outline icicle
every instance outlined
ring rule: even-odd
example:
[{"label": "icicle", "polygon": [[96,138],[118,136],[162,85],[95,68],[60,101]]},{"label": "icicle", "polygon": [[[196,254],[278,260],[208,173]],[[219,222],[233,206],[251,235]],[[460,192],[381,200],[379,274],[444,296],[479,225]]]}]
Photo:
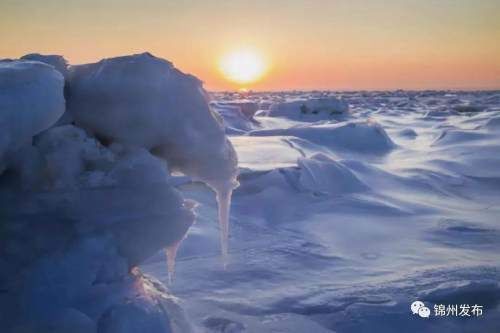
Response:
[{"label": "icicle", "polygon": [[[186,232],[182,237],[182,238],[165,248],[167,260],[168,282],[170,286],[173,282],[175,271],[176,257],[178,249],[183,241],[187,235],[187,229]],[[199,205],[195,200],[185,199],[183,203],[184,208],[188,209],[188,210],[192,211]],[[194,220],[191,222],[193,223],[196,221]]]},{"label": "icicle", "polygon": [[216,193],[216,197],[218,205],[218,213],[220,233],[220,240],[222,256],[223,264],[225,269],[227,265],[228,255],[228,249],[229,227],[229,218],[231,199],[232,193],[234,186],[230,185],[228,186],[219,186],[214,189]]},{"label": "icicle", "polygon": [[168,280],[169,285],[172,285],[174,277],[175,271],[175,263],[176,259],[177,251],[179,247],[182,242],[182,239],[178,241],[169,246],[165,249],[166,253],[167,260]]}]

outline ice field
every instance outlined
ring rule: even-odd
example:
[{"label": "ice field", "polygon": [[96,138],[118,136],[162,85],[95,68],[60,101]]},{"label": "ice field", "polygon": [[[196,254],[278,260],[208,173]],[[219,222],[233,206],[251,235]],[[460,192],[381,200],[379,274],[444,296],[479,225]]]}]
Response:
[{"label": "ice field", "polygon": [[[183,299],[186,310],[202,329],[215,332],[443,332],[495,332],[500,321],[499,309],[500,191],[500,94],[496,92],[397,92],[328,92],[258,93],[243,95],[236,93],[215,93],[211,104],[224,119],[226,131],[238,154],[241,186],[234,191],[231,213],[230,250],[229,264],[223,269],[217,244],[218,234],[213,194],[204,186],[196,184],[180,185],[183,194],[199,203],[196,209],[197,220],[179,249],[175,279],[171,291]],[[484,304],[484,314],[478,318],[434,317],[433,304]],[[159,254],[142,267],[145,271],[166,281],[164,258]],[[410,304],[417,299],[424,301],[431,310],[431,317],[424,319],[410,313]]]},{"label": "ice field", "polygon": [[[419,91],[365,92],[207,92],[198,78],[182,72],[169,61],[144,53],[70,66],[62,56],[30,54],[18,59],[0,59],[0,333],[94,333],[287,332],[498,332],[500,320],[500,92]],[[452,305],[475,308],[467,316],[439,309]]]}]

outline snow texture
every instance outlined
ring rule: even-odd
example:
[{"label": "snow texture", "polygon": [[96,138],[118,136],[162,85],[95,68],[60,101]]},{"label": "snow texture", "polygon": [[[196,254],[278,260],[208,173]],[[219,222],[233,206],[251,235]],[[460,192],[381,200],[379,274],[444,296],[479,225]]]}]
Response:
[{"label": "snow texture", "polygon": [[[30,332],[134,333],[139,332],[428,332],[496,332],[500,321],[499,301],[500,199],[500,92],[401,91],[385,92],[331,92],[212,93],[210,104],[199,80],[176,69],[168,62],[146,53],[102,60],[98,63],[69,67],[65,80],[55,68],[64,58],[30,55],[34,60],[0,61],[1,144],[0,197],[0,331],[9,333]],[[482,318],[420,318],[411,314],[410,305],[418,299],[432,310],[436,304],[483,304]],[[64,111],[65,97],[70,122],[56,122]],[[172,280],[175,262],[175,279],[168,290],[162,285]],[[234,189],[238,172],[240,187]]]},{"label": "snow texture", "polygon": [[332,123],[315,123],[292,127],[284,129],[256,130],[249,133],[252,136],[291,136],[306,140],[306,141],[324,146],[334,150],[344,150],[372,154],[389,152],[395,145],[383,128],[374,121],[348,121],[350,122]]},{"label": "snow texture", "polygon": [[[226,126],[240,129],[227,131],[239,157],[240,185],[233,193],[231,247],[226,270],[219,269],[217,211],[211,192],[206,187],[193,184],[178,186],[184,196],[200,203],[195,209],[199,222],[191,227],[177,254],[176,277],[171,289],[185,300],[186,309],[201,332],[273,332],[497,332],[500,319],[499,303],[500,295],[498,252],[500,248],[498,217],[500,213],[500,134],[499,130],[500,92],[399,91],[389,92],[343,92],[341,100],[349,106],[349,111],[331,115],[324,111],[302,115],[299,102],[311,106],[318,100],[338,100],[336,92],[298,92],[263,93],[213,93],[212,106],[225,120]],[[482,317],[435,317],[433,306],[438,304],[482,304],[484,309]],[[159,254],[142,266],[145,271],[167,282],[163,256]],[[257,104],[259,109],[250,120],[243,116],[240,109],[227,106],[242,99]],[[424,319],[412,314],[409,306],[417,299],[431,309],[431,318]]]}]

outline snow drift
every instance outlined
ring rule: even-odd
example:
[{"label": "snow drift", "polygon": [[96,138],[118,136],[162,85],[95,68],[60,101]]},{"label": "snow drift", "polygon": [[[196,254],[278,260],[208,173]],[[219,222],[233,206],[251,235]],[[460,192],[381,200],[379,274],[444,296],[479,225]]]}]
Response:
[{"label": "snow drift", "polygon": [[283,129],[258,130],[250,132],[249,135],[254,136],[294,136],[315,143],[322,145],[334,150],[359,152],[362,153],[384,153],[388,152],[396,146],[382,127],[374,121],[349,121],[351,122],[334,123],[306,124]]},{"label": "snow drift", "polygon": [[[342,98],[349,106],[349,113],[329,116],[324,112],[306,114],[303,118],[294,118],[301,110],[296,108],[289,115],[268,117],[264,106],[334,96],[335,92],[314,91],[254,92],[245,94],[245,99],[257,103],[261,109],[254,117],[259,123],[248,131],[242,125],[240,132],[231,132],[230,138],[237,152],[242,173],[239,178],[241,185],[235,192],[231,218],[238,222],[232,235],[234,247],[231,264],[225,273],[215,268],[219,258],[212,248],[217,239],[216,224],[209,221],[216,213],[211,193],[203,187],[187,186],[182,188],[183,195],[197,199],[197,210],[206,222],[195,225],[179,252],[179,264],[174,290],[185,299],[186,308],[203,331],[294,332],[386,332],[469,331],[496,332],[500,318],[498,303],[500,293],[498,252],[500,247],[499,215],[500,189],[499,159],[500,153],[500,95],[498,91],[470,92],[442,91],[401,91],[387,92],[344,92]],[[483,316],[475,318],[446,317],[423,319],[411,314],[410,304],[418,298],[432,310],[436,304],[479,304],[484,306]],[[167,282],[163,259],[159,256],[143,265],[143,269]],[[236,93],[216,93],[213,103],[217,108],[242,98]],[[225,107],[223,118],[242,120],[241,111]],[[463,112],[454,110],[453,105],[482,105],[485,109]],[[238,122],[225,121],[230,127]]]},{"label": "snow drift", "polygon": [[300,183],[303,188],[316,193],[331,194],[335,194],[337,195],[356,192],[368,189],[347,167],[340,163],[335,161],[328,157],[322,154],[317,154],[309,158],[301,158],[297,161],[301,171],[300,178]]}]

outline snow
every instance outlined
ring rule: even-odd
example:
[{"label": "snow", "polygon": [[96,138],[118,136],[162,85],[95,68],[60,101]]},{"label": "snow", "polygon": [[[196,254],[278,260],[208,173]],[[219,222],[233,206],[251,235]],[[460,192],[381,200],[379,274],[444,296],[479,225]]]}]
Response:
[{"label": "snow", "polygon": [[335,151],[350,151],[362,153],[377,154],[382,154],[390,151],[395,146],[393,142],[382,127],[374,121],[370,120],[366,121],[349,121],[338,123],[317,123],[309,124],[282,129],[256,130],[249,133],[252,136],[293,136],[315,144],[319,144]]},{"label": "snow", "polygon": [[85,178],[91,171],[104,170],[109,165],[114,162],[114,157],[112,153],[106,149],[96,140],[90,137],[81,129],[72,125],[64,125],[51,128],[37,137],[34,146],[36,148],[46,164],[45,172],[45,176],[49,182],[45,187],[62,189],[65,188],[72,188],[96,185],[103,185],[97,184],[87,183]]},{"label": "snow", "polygon": [[165,161],[151,154],[145,148],[130,148],[118,147],[115,143],[114,149],[120,158],[113,166],[109,173],[109,177],[114,183],[129,186],[141,186],[145,184],[150,184],[165,183],[169,181],[170,176],[167,164]]},{"label": "snow", "polygon": [[498,117],[493,117],[487,121],[487,122],[484,126],[489,129],[494,130],[500,128],[500,116],[496,116]]},{"label": "snow", "polygon": [[48,128],[57,121],[64,111],[65,103],[63,94],[64,82],[62,75],[51,66],[36,61],[16,61],[0,61],[0,109],[2,113],[0,120],[0,171],[8,163],[5,155],[10,152],[14,152],[24,145],[29,144],[33,136]]},{"label": "snow", "polygon": [[128,145],[133,145],[154,150],[168,161],[171,170],[178,170],[189,176],[203,181],[215,188],[223,183],[235,187],[236,167],[237,161],[233,148],[225,136],[223,127],[207,103],[206,95],[199,80],[178,70],[169,62],[146,53],[136,55],[105,59],[97,63],[73,66],[69,75],[70,91],[71,97],[68,102],[68,109],[74,118],[77,125],[104,139]]},{"label": "snow", "polygon": [[224,256],[227,252],[228,222],[226,216],[229,210],[229,202],[232,189],[237,186],[237,158],[231,143],[227,140],[221,121],[209,107],[206,94],[197,78],[180,72],[169,62],[155,57],[148,53],[105,59],[97,63],[72,67],[69,77],[70,95],[68,108],[76,124],[97,135],[113,142],[153,149],[156,153],[166,159],[172,171],[179,171],[210,186],[221,200],[220,221],[222,250]]},{"label": "snow", "polygon": [[256,136],[251,137],[247,136],[235,136],[230,138],[233,145],[239,153],[239,166],[244,173],[247,170],[272,170],[278,167],[284,167],[296,165],[297,159],[302,156],[301,152],[294,147],[290,137],[282,136],[264,136],[260,137]]},{"label": "snow", "polygon": [[[500,296],[498,253],[500,246],[500,170],[500,92],[344,92],[341,97],[333,92],[213,93],[211,102],[198,79],[176,69],[171,63],[146,53],[68,67],[65,95],[63,76],[53,66],[67,66],[61,56],[27,55],[31,60],[0,61],[1,150],[0,197],[2,255],[0,259],[0,320],[2,332],[195,332],[309,332],[495,331],[499,321],[498,300]],[[485,314],[480,318],[434,318],[432,308],[438,304],[483,304]],[[425,320],[411,314],[410,305],[418,299],[431,309],[431,318]],[[70,122],[58,120],[64,112]]]},{"label": "snow", "polygon": [[238,108],[243,115],[248,119],[252,119],[256,113],[259,109],[259,107],[258,103],[252,101],[244,100],[234,100],[236,101],[226,102],[221,102],[216,105],[233,107]]},{"label": "snow", "polygon": [[[44,63],[54,67],[56,70],[62,74],[65,80],[64,91],[65,98],[67,99],[68,91],[68,86],[67,82],[69,70],[69,66],[67,60],[63,56],[57,55],[48,55],[36,53],[32,53],[23,56],[19,59],[24,60],[35,61]],[[73,120],[67,111],[63,114],[54,126],[64,125],[73,123]]]},{"label": "snow", "polygon": [[25,60],[36,61],[40,62],[45,63],[54,67],[58,71],[66,78],[68,73],[68,65],[66,60],[63,56],[57,55],[44,55],[37,53],[33,53],[22,56],[20,59]]},{"label": "snow", "polygon": [[138,304],[132,303],[132,302],[115,306],[106,312],[99,321],[98,332],[109,333],[125,333],[142,332],[140,331],[155,333],[168,333],[172,332],[166,319],[161,312],[161,310],[147,302],[143,301]]},{"label": "snow", "polygon": [[317,121],[323,119],[331,119],[348,112],[349,108],[347,103],[342,100],[335,97],[311,98],[295,100],[272,104],[269,111],[267,112],[267,116],[274,117],[285,117],[291,119],[305,121]]},{"label": "snow", "polygon": [[253,113],[250,117],[243,113],[242,109],[237,103],[236,105],[225,103],[222,104],[218,103],[211,103],[213,108],[223,119],[226,130],[226,133],[231,134],[243,133],[250,130],[255,127],[258,123],[253,119]]},{"label": "snow", "polygon": [[[8,218],[1,228],[3,252],[10,261],[1,260],[0,281],[0,330],[9,332],[58,330],[64,332],[134,332],[141,329],[150,332],[191,332],[191,325],[179,304],[159,282],[142,274],[136,267],[162,249],[171,252],[169,270],[172,274],[176,249],[195,220],[193,200],[186,200],[174,186],[200,181],[213,189],[220,204],[221,241],[223,253],[227,256],[228,220],[231,194],[237,183],[237,157],[231,144],[227,139],[220,118],[211,110],[200,81],[175,69],[170,62],[145,54],[108,59],[97,63],[70,67],[66,83],[62,74],[54,68],[66,64],[63,57],[33,54],[23,58],[36,60],[0,61],[0,96],[2,139],[0,182],[1,210]],[[56,122],[65,111],[68,116],[66,121]],[[180,171],[184,176],[173,174]]]},{"label": "snow", "polygon": [[309,158],[299,158],[297,163],[301,171],[300,178],[300,183],[304,189],[319,194],[336,194],[338,195],[360,191],[368,189],[354,174],[351,170],[342,164],[333,160],[327,156],[322,154],[317,154]]},{"label": "snow", "polygon": [[[199,222],[191,228],[177,254],[176,278],[171,287],[174,293],[185,300],[186,310],[201,331],[221,331],[228,329],[245,332],[318,332],[485,331],[495,331],[500,317],[497,300],[500,295],[497,252],[500,248],[500,230],[498,224],[500,194],[498,166],[500,162],[500,139],[496,121],[500,114],[499,92],[397,92],[358,92],[342,93],[342,102],[349,104],[349,112],[331,115],[317,113],[305,117],[297,116],[297,110],[274,115],[263,105],[296,105],[295,100],[337,99],[335,92],[284,92],[247,94],[245,98],[258,104],[261,109],[253,118],[256,122],[245,120],[239,109],[220,106],[242,98],[235,93],[217,93],[211,103],[225,120],[226,127],[234,127],[233,118],[248,126],[239,126],[239,131],[227,131],[239,157],[240,186],[234,191],[230,218],[231,224],[230,253],[225,271],[219,265],[216,204],[209,190],[202,185],[186,184],[179,186],[183,195],[200,203],[195,209]],[[483,304],[486,310],[481,318],[434,318],[433,305],[438,304]],[[144,270],[164,281],[168,280],[161,254],[141,266]],[[416,300],[422,300],[431,311],[430,318],[425,320],[411,314],[410,305]],[[475,112],[457,112],[452,105],[481,105],[482,109]]]}]

